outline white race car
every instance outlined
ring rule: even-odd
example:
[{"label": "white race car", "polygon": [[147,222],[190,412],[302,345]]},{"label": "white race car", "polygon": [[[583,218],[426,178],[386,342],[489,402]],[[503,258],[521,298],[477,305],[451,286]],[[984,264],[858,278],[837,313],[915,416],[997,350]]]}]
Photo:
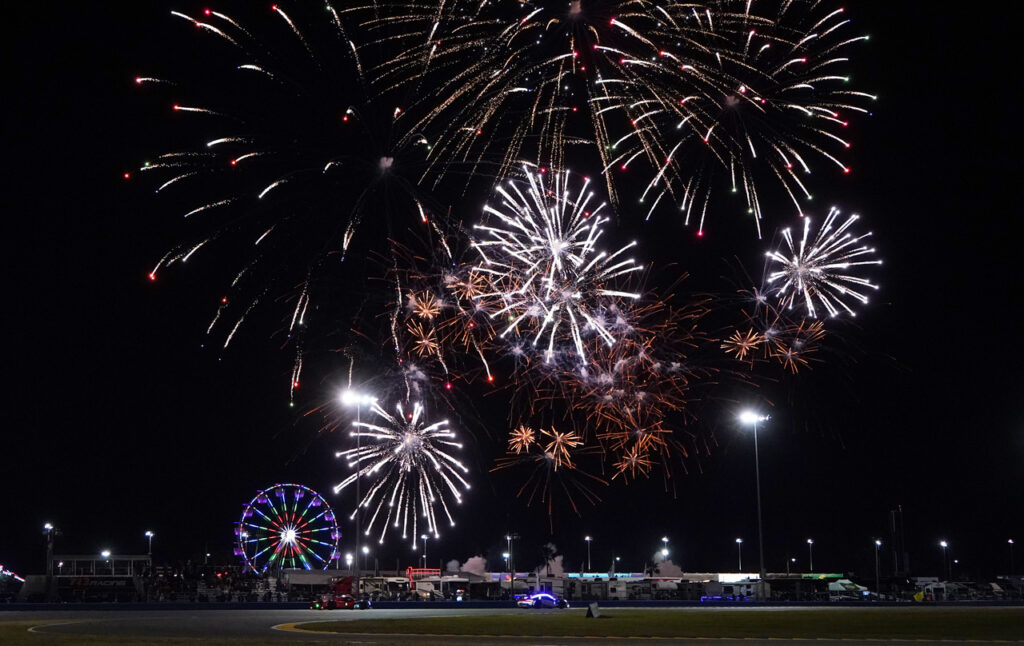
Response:
[{"label": "white race car", "polygon": [[570,608],[569,603],[564,599],[550,593],[542,592],[530,595],[522,596],[517,599],[517,606],[524,608]]}]

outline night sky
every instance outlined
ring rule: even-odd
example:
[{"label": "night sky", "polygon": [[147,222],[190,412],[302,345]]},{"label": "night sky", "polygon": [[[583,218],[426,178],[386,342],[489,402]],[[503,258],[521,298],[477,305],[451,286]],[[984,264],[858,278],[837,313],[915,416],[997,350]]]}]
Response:
[{"label": "night sky", "polygon": [[[255,492],[276,482],[300,481],[327,495],[345,471],[334,457],[340,438],[316,433],[318,422],[300,413],[330,398],[344,382],[344,361],[319,360],[294,408],[288,408],[289,352],[261,329],[251,330],[222,356],[200,347],[211,312],[202,266],[169,272],[154,285],[145,276],[175,241],[169,222],[155,216],[157,199],[121,177],[154,152],[168,120],[137,94],[133,78],[180,55],[192,40],[169,28],[169,8],[196,12],[201,6],[143,2],[110,8],[94,4],[40,3],[6,20],[12,46],[4,95],[4,203],[8,349],[0,527],[0,562],[22,575],[43,571],[43,522],[60,527],[59,553],[145,553],[144,530],[154,530],[157,561],[196,559],[207,549],[219,563],[231,561],[232,522]],[[943,13],[914,2],[857,2],[848,13],[872,39],[854,62],[859,87],[880,94],[874,115],[854,130],[853,174],[836,178],[827,192],[844,210],[862,213],[885,260],[880,293],[844,336],[841,358],[773,389],[772,419],[759,433],[767,569],[780,572],[791,555],[806,569],[806,539],[813,536],[815,570],[870,572],[875,536],[888,542],[887,512],[902,504],[913,574],[937,574],[942,563],[938,540],[947,539],[966,576],[991,576],[1008,570],[1007,538],[1024,539],[1024,415],[1018,401],[1024,386],[1017,357],[1021,325],[1018,235],[1011,234],[1019,209],[1018,105],[1013,98],[1012,22],[998,10]],[[484,445],[467,444],[466,457],[476,477],[456,527],[428,548],[433,562],[485,554],[497,568],[509,528],[522,534],[517,562],[533,566],[543,542],[552,541],[572,565],[585,558],[584,534],[592,534],[594,569],[604,569],[613,553],[622,557],[621,569],[638,570],[669,535],[675,563],[692,572],[735,569],[735,537],[745,538],[744,569],[756,570],[753,449],[749,435],[725,416],[706,425],[715,449],[674,474],[667,495],[661,479],[603,491],[604,502],[579,518],[560,513],[551,536],[545,512],[514,499],[515,478],[488,476]],[[697,283],[726,274],[737,239],[757,252],[746,232],[711,225],[706,240],[664,221],[655,231],[666,232]],[[415,554],[395,538],[378,550],[384,564],[410,563]]]}]

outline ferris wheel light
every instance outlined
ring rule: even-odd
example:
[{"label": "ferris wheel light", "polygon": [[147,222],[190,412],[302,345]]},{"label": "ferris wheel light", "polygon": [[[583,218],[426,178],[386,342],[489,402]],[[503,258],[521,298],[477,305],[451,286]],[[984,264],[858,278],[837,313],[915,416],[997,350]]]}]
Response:
[{"label": "ferris wheel light", "polygon": [[253,499],[245,505],[240,520],[236,522],[234,530],[235,538],[234,554],[240,557],[248,571],[261,575],[278,568],[328,569],[337,556],[337,545],[341,535],[334,514],[326,500],[314,490],[299,484],[279,484],[257,492]]}]

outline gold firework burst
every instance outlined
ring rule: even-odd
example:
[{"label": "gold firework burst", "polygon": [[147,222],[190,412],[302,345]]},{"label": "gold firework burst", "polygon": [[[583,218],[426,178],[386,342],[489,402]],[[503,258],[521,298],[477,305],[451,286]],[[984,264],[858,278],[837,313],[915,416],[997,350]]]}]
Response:
[{"label": "gold firework burst", "polygon": [[607,448],[613,451],[621,451],[631,443],[645,453],[651,450],[662,451],[667,448],[666,438],[670,435],[670,431],[661,425],[662,412],[655,408],[649,408],[642,411],[630,410],[622,418],[622,423],[597,436]]},{"label": "gold firework burst", "polygon": [[559,467],[573,468],[570,451],[582,445],[582,441],[576,433],[572,431],[561,433],[554,429],[548,430],[541,429],[541,434],[552,439],[543,446],[546,455],[553,463],[553,467],[556,472]]},{"label": "gold firework burst", "polygon": [[645,478],[651,469],[652,463],[645,448],[644,450],[638,443],[621,455],[619,460],[614,465],[616,471],[612,478],[613,479],[621,475],[626,481],[631,477],[635,479],[638,473]]},{"label": "gold firework burst", "polygon": [[530,448],[536,441],[536,436],[534,430],[524,425],[520,426],[512,430],[508,442],[509,446],[508,451],[517,454],[528,452]]},{"label": "gold firework burst", "polygon": [[433,328],[424,326],[424,325],[416,321],[408,323],[408,329],[413,338],[413,343],[416,353],[421,357],[438,354],[439,350],[439,346]]},{"label": "gold firework burst", "polygon": [[414,314],[420,318],[430,321],[439,315],[441,310],[441,303],[430,291],[425,291],[418,294],[414,292],[409,294],[409,302]]},{"label": "gold firework burst", "polygon": [[454,281],[450,288],[453,291],[459,296],[467,301],[471,301],[477,298],[484,292],[487,282],[483,275],[478,272],[470,271],[464,279]]},{"label": "gold firework burst", "polygon": [[765,339],[751,328],[745,334],[737,330],[721,344],[721,347],[727,354],[735,356],[736,359],[743,361],[747,360],[747,356],[756,350]]},{"label": "gold firework burst", "polygon": [[808,361],[801,355],[800,351],[788,344],[783,342],[777,342],[774,350],[771,356],[781,362],[784,368],[795,374],[798,372],[800,367],[807,367]]},{"label": "gold firework burst", "polygon": [[798,372],[799,368],[809,366],[809,359],[817,352],[819,344],[825,335],[824,324],[820,321],[809,321],[805,319],[787,329],[777,338],[773,342],[774,347],[771,356],[781,362],[783,366],[794,374]]}]

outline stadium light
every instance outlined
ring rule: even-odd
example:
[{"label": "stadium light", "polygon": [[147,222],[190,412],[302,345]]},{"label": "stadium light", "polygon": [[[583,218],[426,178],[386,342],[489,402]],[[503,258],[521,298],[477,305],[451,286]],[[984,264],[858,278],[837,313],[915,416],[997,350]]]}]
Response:
[{"label": "stadium light", "polygon": [[766,421],[770,418],[753,410],[747,409],[740,412],[737,419],[745,426],[751,426],[753,431],[755,454],[756,498],[757,502],[758,532],[759,564],[759,572],[760,580],[763,581],[766,577],[766,573],[764,564],[763,541],[763,530],[761,504],[759,466],[759,457],[757,433],[758,423]]}]

